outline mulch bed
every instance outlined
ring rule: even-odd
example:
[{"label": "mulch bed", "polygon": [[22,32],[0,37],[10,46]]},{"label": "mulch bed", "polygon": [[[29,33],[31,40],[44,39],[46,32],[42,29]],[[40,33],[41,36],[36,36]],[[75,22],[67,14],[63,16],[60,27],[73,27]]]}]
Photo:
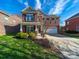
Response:
[{"label": "mulch bed", "polygon": [[54,52],[60,56],[60,59],[64,59],[64,57],[60,51],[53,45],[52,44],[52,47],[47,39],[35,39],[34,42],[38,44],[39,44],[45,48],[50,50]]},{"label": "mulch bed", "polygon": [[49,41],[46,39],[35,39],[34,42],[41,45],[42,46],[46,48],[51,48],[50,44],[49,46]]}]

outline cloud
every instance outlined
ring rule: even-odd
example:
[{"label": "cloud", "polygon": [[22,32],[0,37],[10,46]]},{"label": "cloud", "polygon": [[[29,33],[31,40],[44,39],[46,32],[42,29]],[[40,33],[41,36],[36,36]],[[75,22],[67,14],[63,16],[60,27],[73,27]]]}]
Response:
[{"label": "cloud", "polygon": [[46,3],[46,0],[43,0],[43,3]]},{"label": "cloud", "polygon": [[78,1],[79,3],[79,0],[74,0],[73,4],[74,3],[75,5]]},{"label": "cloud", "polygon": [[23,3],[23,0],[18,0],[19,3],[20,1],[20,3],[25,5],[27,8],[29,6],[27,0],[25,0]]},{"label": "cloud", "polygon": [[54,1],[51,0],[43,0],[43,3],[49,5]]},{"label": "cloud", "polygon": [[58,0],[55,5],[55,7],[50,9],[49,14],[51,13],[52,14],[61,14],[63,11],[66,5],[70,0]]},{"label": "cloud", "polygon": [[25,2],[24,4],[27,8],[29,6],[28,3],[29,2]]},{"label": "cloud", "polygon": [[48,14],[50,15],[53,11],[54,9],[52,7]]},{"label": "cloud", "polygon": [[74,0],[72,5],[67,8],[66,11],[67,11],[74,7],[79,1],[79,0]]},{"label": "cloud", "polygon": [[36,0],[36,4],[35,8],[36,10],[41,9],[41,5],[40,0]]},{"label": "cloud", "polygon": [[18,2],[23,3],[23,0],[17,0]]}]

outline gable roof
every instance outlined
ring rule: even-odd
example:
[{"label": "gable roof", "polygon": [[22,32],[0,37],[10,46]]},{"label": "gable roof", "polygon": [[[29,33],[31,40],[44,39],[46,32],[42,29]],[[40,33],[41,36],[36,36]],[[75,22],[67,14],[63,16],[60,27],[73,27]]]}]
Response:
[{"label": "gable roof", "polygon": [[72,18],[74,18],[79,17],[79,13],[78,13],[74,15],[65,21],[72,20]]},{"label": "gable roof", "polygon": [[24,8],[22,11],[22,12],[26,11],[33,10],[32,7],[26,7],[28,8]]},{"label": "gable roof", "polygon": [[24,14],[28,13],[28,11],[32,11],[35,12],[35,10],[31,7],[27,7],[29,8],[24,8],[22,11],[23,15]]},{"label": "gable roof", "polygon": [[59,18],[59,16],[55,15],[48,15],[44,13],[40,10],[38,10],[40,9],[36,10],[36,12],[39,12],[45,16],[43,17],[55,17]]},{"label": "gable roof", "polygon": [[70,18],[73,18],[79,16],[79,13],[75,14],[75,15]]},{"label": "gable roof", "polygon": [[36,11],[36,12],[40,12],[41,14],[46,15],[39,9],[37,10]]},{"label": "gable roof", "polygon": [[0,9],[0,13],[7,16],[11,16],[9,14],[1,10]]},{"label": "gable roof", "polygon": [[28,11],[33,11],[35,13],[39,13],[43,15],[45,16],[43,17],[54,17],[59,18],[59,16],[55,15],[48,15],[44,13],[39,9],[37,10],[35,10],[31,7],[30,7],[23,9],[22,12],[24,14],[28,13]]},{"label": "gable roof", "polygon": [[[2,11],[0,11],[0,15],[1,13],[0,18],[0,23],[4,24],[2,25],[14,26],[20,23],[21,18],[19,16],[15,15],[10,15]],[[3,17],[3,15],[4,15],[4,16]]]}]

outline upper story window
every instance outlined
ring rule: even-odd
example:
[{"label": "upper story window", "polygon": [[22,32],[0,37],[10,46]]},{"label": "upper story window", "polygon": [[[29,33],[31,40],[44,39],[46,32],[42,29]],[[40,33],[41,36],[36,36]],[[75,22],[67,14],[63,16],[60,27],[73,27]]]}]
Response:
[{"label": "upper story window", "polygon": [[49,20],[49,18],[46,19]]},{"label": "upper story window", "polygon": [[69,30],[67,27],[66,30]]},{"label": "upper story window", "polygon": [[51,19],[54,20],[54,18]]},{"label": "upper story window", "polygon": [[26,14],[26,21],[34,21],[34,17],[33,14]]},{"label": "upper story window", "polygon": [[67,22],[67,25],[69,25],[69,22]]}]

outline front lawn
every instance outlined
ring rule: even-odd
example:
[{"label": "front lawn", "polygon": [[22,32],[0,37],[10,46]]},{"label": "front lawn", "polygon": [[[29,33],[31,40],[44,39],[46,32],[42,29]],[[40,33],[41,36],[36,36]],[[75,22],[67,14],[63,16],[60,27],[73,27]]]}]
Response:
[{"label": "front lawn", "polygon": [[35,43],[31,40],[25,39],[16,39],[11,37],[13,36],[9,36],[5,35],[7,36],[0,36],[0,59],[59,59],[59,57],[55,54],[48,51],[46,49],[39,45]]}]

